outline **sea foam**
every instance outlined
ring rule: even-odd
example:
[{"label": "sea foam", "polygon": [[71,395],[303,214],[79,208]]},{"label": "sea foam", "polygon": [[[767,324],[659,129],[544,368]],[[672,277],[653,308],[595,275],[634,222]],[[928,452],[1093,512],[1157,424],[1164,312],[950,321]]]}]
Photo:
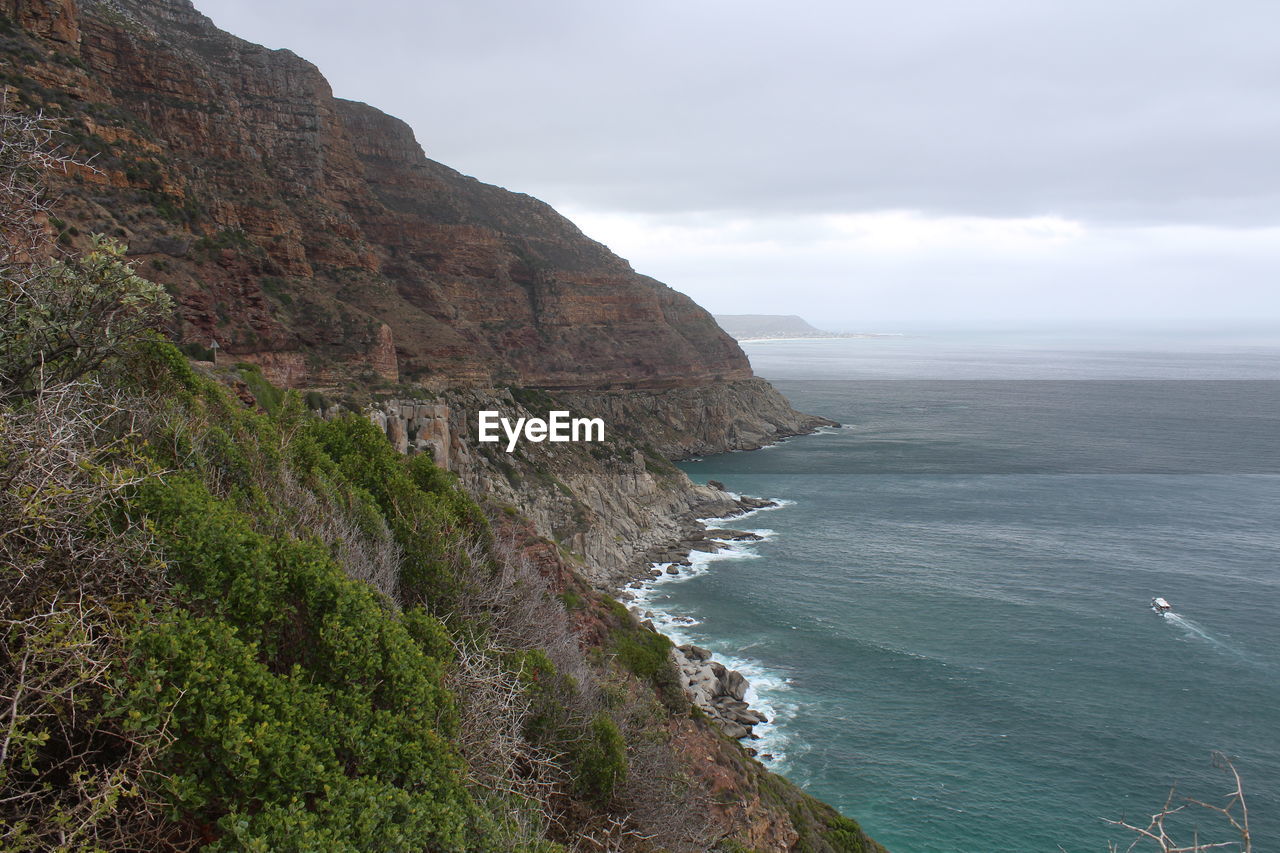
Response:
[{"label": "sea foam", "polygon": [[[756,737],[743,742],[755,749],[772,768],[779,770],[785,765],[789,750],[795,752],[799,745],[792,743],[786,722],[793,718],[797,708],[789,696],[791,685],[787,675],[768,668],[758,661],[743,655],[751,646],[738,650],[738,655],[727,652],[715,637],[714,631],[703,633],[703,620],[695,613],[677,612],[667,608],[671,595],[663,587],[687,582],[705,574],[720,562],[763,558],[755,547],[776,538],[776,531],[768,528],[745,528],[734,525],[736,529],[759,536],[759,540],[744,541],[714,540],[723,547],[717,552],[690,552],[690,566],[680,567],[678,574],[667,574],[670,563],[651,564],[663,574],[645,579],[629,589],[633,596],[629,606],[638,618],[651,620],[655,628],[679,645],[694,644],[708,649],[728,668],[739,672],[749,681],[745,699],[751,707],[765,714],[769,721],[753,727]],[[752,509],[744,514],[700,519],[709,528],[744,520],[759,513],[781,509],[794,505],[794,501],[780,499],[770,506]],[[730,493],[737,500],[742,496]]]}]

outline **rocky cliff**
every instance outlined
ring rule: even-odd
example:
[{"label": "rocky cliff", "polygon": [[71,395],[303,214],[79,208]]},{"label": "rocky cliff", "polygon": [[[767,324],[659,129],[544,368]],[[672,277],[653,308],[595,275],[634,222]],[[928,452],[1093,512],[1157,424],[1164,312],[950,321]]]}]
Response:
[{"label": "rocky cliff", "polygon": [[[255,361],[273,383],[368,398],[371,389],[410,395],[452,389],[449,435],[464,436],[474,429],[475,406],[492,404],[508,385],[550,389],[569,410],[601,417],[632,447],[616,454],[632,462],[638,447],[670,457],[756,447],[820,423],[796,412],[766,383],[754,377],[738,344],[690,299],[642,274],[537,199],[478,182],[427,158],[406,124],[363,104],[335,99],[317,68],[286,50],[270,51],[220,31],[186,0],[0,0],[6,97],[61,118],[67,146],[93,161],[64,178],[58,216],[49,223],[63,245],[74,248],[95,231],[123,239],[143,274],[167,285],[180,304],[173,335],[199,357],[214,342],[224,362]],[[528,476],[513,484],[496,463],[481,467],[441,455],[475,490],[516,506],[582,558],[594,580],[619,577],[665,539],[677,538],[693,508],[709,499],[673,470],[658,484],[646,470],[605,470],[600,460],[559,448],[538,462],[574,494],[574,503],[535,494]]]},{"label": "rocky cliff", "polygon": [[[688,298],[641,274],[536,199],[481,183],[426,158],[408,126],[367,106],[334,98],[318,69],[288,51],[270,51],[221,32],[184,0],[0,0],[0,66],[7,102],[61,118],[67,146],[93,162],[60,178],[63,201],[47,224],[56,243],[76,250],[95,232],[126,241],[140,273],[167,286],[179,305],[172,336],[238,388],[244,401],[267,406],[257,372],[229,364],[252,361],[277,385],[317,390],[363,409],[401,453],[429,452],[509,527],[534,531],[522,548],[540,550],[569,598],[587,597],[621,629],[631,618],[606,594],[683,540],[703,535],[693,517],[731,512],[739,503],[722,491],[692,484],[669,460],[687,455],[753,448],[824,423],[794,411],[767,383],[754,377],[739,346]],[[663,721],[674,744],[671,778],[690,779],[709,797],[701,811],[723,817],[724,849],[864,849],[857,827],[770,774],[701,716],[681,713]],[[595,445],[522,444],[514,453],[476,441],[476,411],[495,408],[510,416],[544,416],[552,407],[606,420],[608,439]],[[690,663],[693,702],[743,715],[741,685],[708,686]],[[616,654],[616,636],[580,624],[577,640],[603,658]],[[321,397],[315,405],[334,416],[338,410]]]},{"label": "rocky cliff", "polygon": [[[529,389],[469,389],[448,391],[431,400],[384,400],[369,412],[400,452],[430,452],[438,464],[458,474],[470,491],[528,517],[538,531],[559,543],[576,562],[580,573],[598,589],[616,589],[678,543],[703,537],[695,518],[728,515],[739,508],[738,502],[719,489],[693,484],[667,458],[757,446],[827,422],[822,419],[798,415],[762,380],[752,379],[703,388],[654,391],[549,392]],[[606,441],[592,444],[520,442],[511,454],[503,446],[476,441],[477,411],[494,410],[511,419],[546,416],[553,408],[601,418],[606,424]]]},{"label": "rocky cliff", "polygon": [[[197,358],[256,363],[276,385],[316,389],[361,405],[381,398],[376,415],[394,445],[407,452],[427,447],[475,493],[516,509],[572,554],[591,583],[608,588],[641,571],[648,557],[693,534],[691,518],[732,509],[725,494],[691,484],[667,459],[763,445],[824,423],[796,412],[765,381],[754,378],[739,345],[690,299],[642,274],[539,200],[479,182],[427,158],[407,125],[366,105],[335,99],[317,68],[286,50],[269,50],[220,31],[186,0],[0,0],[0,68],[10,103],[58,118],[66,147],[91,163],[60,178],[61,202],[48,224],[58,243],[74,251],[96,232],[124,240],[141,274],[165,284],[180,306],[171,333]],[[553,406],[605,419],[611,437],[607,448],[529,445],[513,456],[475,442],[476,411],[496,407],[514,416],[544,413]]]},{"label": "rocky cliff", "polygon": [[67,120],[68,145],[93,158],[95,168],[70,175],[57,229],[64,243],[74,244],[91,230],[123,238],[147,275],[168,285],[181,301],[178,338],[203,346],[216,340],[226,356],[259,362],[272,380],[289,386],[332,385],[346,379],[408,381],[437,386],[509,383],[563,388],[662,387],[747,378],[751,369],[736,344],[690,299],[641,274],[537,199],[478,182],[427,158],[407,125],[370,107],[335,98],[317,68],[286,50],[268,50],[220,31],[186,0],[0,0],[5,16],[3,67],[8,96]]}]

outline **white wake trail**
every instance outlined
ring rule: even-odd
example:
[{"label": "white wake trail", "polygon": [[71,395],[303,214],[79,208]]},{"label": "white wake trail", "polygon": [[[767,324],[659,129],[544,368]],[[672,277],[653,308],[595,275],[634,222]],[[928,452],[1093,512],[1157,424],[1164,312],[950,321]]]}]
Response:
[{"label": "white wake trail", "polygon": [[1193,620],[1188,619],[1173,611],[1169,611],[1162,614],[1166,621],[1175,625],[1181,629],[1188,638],[1201,640],[1221,650],[1243,658],[1244,654],[1230,644],[1219,639],[1211,634]]}]

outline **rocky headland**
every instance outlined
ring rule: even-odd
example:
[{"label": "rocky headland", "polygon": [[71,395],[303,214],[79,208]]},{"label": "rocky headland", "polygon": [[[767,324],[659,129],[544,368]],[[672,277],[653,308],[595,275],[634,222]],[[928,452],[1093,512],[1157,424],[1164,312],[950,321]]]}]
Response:
[{"label": "rocky headland", "polygon": [[[832,849],[848,821],[751,761],[737,743],[761,716],[743,704],[747,682],[694,647],[666,650],[609,597],[660,563],[676,564],[734,534],[706,530],[698,519],[731,516],[760,506],[716,487],[692,483],[671,461],[694,455],[758,448],[831,422],[795,411],[751,366],[736,341],[688,297],[642,274],[537,199],[483,183],[427,158],[408,125],[364,104],[336,99],[317,67],[286,50],[269,50],[219,30],[187,0],[0,0],[0,62],[7,104],[57,118],[66,149],[91,163],[55,177],[62,203],[46,223],[51,240],[70,252],[84,252],[93,233],[122,240],[138,273],[165,286],[177,305],[168,336],[249,404],[265,408],[275,386],[304,392],[308,406],[330,420],[354,411],[374,421],[401,454],[427,454],[459,482],[552,585],[560,618],[599,660],[630,653],[635,659],[626,690],[662,698],[663,772],[688,783],[729,849]],[[484,408],[519,418],[561,409],[607,422],[606,441],[592,444],[523,443],[512,452],[478,441],[476,413]],[[650,674],[648,651],[662,647],[687,699],[719,725],[715,729],[663,691],[663,665]],[[608,804],[581,802],[582,820],[604,818]]]}]

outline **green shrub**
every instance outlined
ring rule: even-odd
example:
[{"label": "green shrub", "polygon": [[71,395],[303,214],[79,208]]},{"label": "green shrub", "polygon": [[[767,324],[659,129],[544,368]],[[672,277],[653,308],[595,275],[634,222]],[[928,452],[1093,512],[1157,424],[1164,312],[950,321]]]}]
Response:
[{"label": "green shrub", "polygon": [[514,653],[507,665],[519,675],[529,701],[529,709],[524,722],[524,735],[529,742],[546,748],[553,753],[565,753],[574,743],[582,738],[581,723],[575,723],[572,709],[579,696],[578,684],[569,676],[560,673],[546,654],[537,648]]},{"label": "green shrub", "polygon": [[10,395],[35,396],[37,387],[81,379],[132,347],[146,331],[159,325],[170,315],[173,303],[162,287],[138,276],[127,261],[123,244],[100,235],[92,236],[92,249],[83,255],[67,257],[35,270],[20,288],[4,287],[4,328],[0,338],[0,380]]},{"label": "green shrub", "polygon": [[402,613],[401,619],[410,636],[425,655],[446,664],[452,662],[454,655],[454,646],[444,623],[421,608],[412,608]]},{"label": "green shrub", "polygon": [[612,599],[606,598],[605,602],[615,623],[611,630],[611,650],[620,664],[638,677],[654,686],[663,704],[671,714],[682,715],[688,713],[688,701],[681,686],[678,674],[670,657],[672,644],[669,638],[639,625],[625,606]]},{"label": "green shrub", "polygon": [[376,426],[363,417],[348,415],[333,420],[309,422],[306,430],[319,450],[334,461],[337,474],[369,495],[384,517],[404,555],[400,573],[400,599],[405,605],[422,604],[433,610],[443,607],[456,598],[460,582],[459,569],[466,569],[466,545],[473,540],[484,546],[492,541],[492,533],[480,507],[458,487],[455,476],[435,466],[428,457],[404,457],[396,453]]},{"label": "green shrub", "polygon": [[323,411],[329,409],[331,404],[327,397],[319,391],[312,390],[307,392],[302,396],[307,409],[314,411]]},{"label": "green shrub", "polygon": [[214,361],[214,351],[210,348],[195,342],[185,342],[178,347],[182,353],[190,358],[200,361]]},{"label": "green shrub", "polygon": [[136,497],[168,556],[179,599],[187,605],[139,632],[134,642],[127,715],[139,729],[166,723],[175,738],[166,755],[166,794],[179,812],[218,827],[222,849],[473,849],[484,817],[463,786],[463,765],[450,741],[456,734],[455,699],[441,684],[447,637],[440,622],[417,610],[400,617],[383,608],[369,586],[347,579],[318,544],[269,537],[253,530],[252,519],[227,500],[215,498],[190,475],[178,475],[143,485]]},{"label": "green shrub", "polygon": [[618,659],[627,669],[644,680],[657,681],[670,665],[669,656],[672,643],[666,636],[640,628],[635,630],[625,630],[615,633],[613,650]]},{"label": "green shrub", "polygon": [[610,800],[617,785],[625,779],[627,766],[626,744],[613,719],[606,712],[600,712],[593,718],[583,740],[573,752],[575,789],[579,795],[599,805],[604,805]]},{"label": "green shrub", "polygon": [[265,411],[274,414],[279,412],[285,395],[284,391],[276,387],[263,375],[260,366],[251,363],[241,362],[236,365],[238,373],[247,386],[257,402]]}]

